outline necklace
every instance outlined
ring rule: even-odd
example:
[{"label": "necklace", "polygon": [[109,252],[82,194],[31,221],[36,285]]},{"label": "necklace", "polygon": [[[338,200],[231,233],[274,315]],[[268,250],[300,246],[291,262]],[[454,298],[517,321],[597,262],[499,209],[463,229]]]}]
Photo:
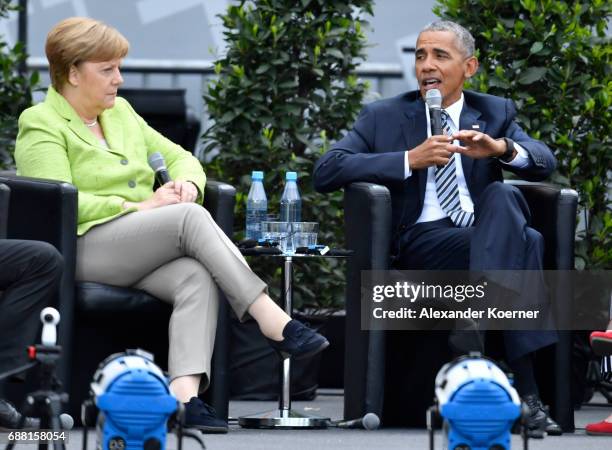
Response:
[{"label": "necklace", "polygon": [[95,126],[96,125],[98,124],[97,119],[96,119],[90,123],[84,122],[85,125],[90,128]]}]

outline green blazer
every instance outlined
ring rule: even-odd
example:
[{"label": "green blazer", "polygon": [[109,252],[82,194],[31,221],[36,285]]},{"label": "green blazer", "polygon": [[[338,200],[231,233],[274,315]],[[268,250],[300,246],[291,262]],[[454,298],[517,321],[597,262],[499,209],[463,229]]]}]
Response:
[{"label": "green blazer", "polygon": [[149,126],[133,109],[126,100],[118,97],[113,108],[104,111],[99,118],[108,145],[108,149],[94,136],[64,97],[50,86],[45,101],[27,109],[21,114],[15,152],[18,175],[65,181],[76,186],[78,190],[78,235],[82,235],[92,227],[109,221],[123,214],[135,211],[135,207],[124,211],[122,205],[124,201],[138,202],[151,198],[154,182],[154,173],[148,164],[148,155],[157,151],[163,155],[170,175],[174,180],[188,180],[194,182],[203,194],[206,178],[199,161],[188,152],[166,138]]}]

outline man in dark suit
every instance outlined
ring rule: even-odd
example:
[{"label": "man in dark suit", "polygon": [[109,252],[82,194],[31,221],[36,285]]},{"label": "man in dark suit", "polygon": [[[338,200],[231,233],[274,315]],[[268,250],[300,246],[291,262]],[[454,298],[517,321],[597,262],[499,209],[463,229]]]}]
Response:
[{"label": "man in dark suit", "polygon": [[[393,249],[396,267],[401,269],[494,270],[542,270],[543,238],[537,231],[529,227],[529,209],[519,190],[503,183],[502,169],[510,171],[526,180],[539,181],[550,175],[556,164],[551,150],[543,143],[529,137],[515,121],[516,109],[511,100],[463,90],[463,83],[477,72],[478,61],[474,54],[474,39],[466,29],[454,22],[440,21],[426,26],[419,35],[416,48],[416,74],[420,90],[368,104],[362,111],[351,131],[317,162],[314,172],[315,188],[321,192],[330,192],[352,182],[361,181],[383,184],[389,188],[392,199]],[[517,390],[531,408],[530,428],[537,431],[545,429],[551,434],[561,434],[561,428],[550,419],[539,398],[532,361],[533,352],[556,341],[555,332],[506,332],[504,338],[507,359],[515,375]],[[442,95],[444,134],[431,137],[429,111],[424,99],[429,89],[438,89]]]},{"label": "man in dark suit", "polygon": [[[58,251],[51,245],[44,242],[20,240],[0,239],[0,374],[27,364],[26,346],[35,344],[37,332],[40,328],[40,311],[50,304],[62,274],[63,260]],[[18,426],[21,415],[10,402],[0,398],[0,429],[14,429]],[[23,426],[30,428],[38,426],[38,419],[27,418]]]}]

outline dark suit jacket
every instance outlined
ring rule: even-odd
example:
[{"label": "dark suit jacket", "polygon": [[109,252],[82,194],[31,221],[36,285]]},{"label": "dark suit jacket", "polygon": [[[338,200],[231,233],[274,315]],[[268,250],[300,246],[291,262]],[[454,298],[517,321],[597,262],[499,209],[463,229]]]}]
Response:
[{"label": "dark suit jacket", "polygon": [[[427,139],[425,104],[417,90],[396,97],[375,102],[364,107],[352,129],[324,155],[316,163],[314,171],[314,187],[321,192],[330,192],[356,180],[382,184],[389,188],[392,198],[393,240],[396,244],[400,234],[418,219],[423,205],[428,169],[414,170],[409,178],[404,179],[404,152],[414,148]],[[463,169],[472,200],[477,204],[479,196],[489,183],[502,180],[502,166],[526,180],[539,181],[549,176],[555,167],[555,159],[551,151],[545,144],[529,137],[515,122],[516,108],[511,100],[464,90],[464,103],[460,120],[460,129],[473,129],[472,125],[478,124],[479,130],[495,138],[507,137],[520,144],[528,153],[532,163],[527,169],[517,169],[501,163],[495,158],[490,158],[475,160],[465,155],[461,156]]]}]

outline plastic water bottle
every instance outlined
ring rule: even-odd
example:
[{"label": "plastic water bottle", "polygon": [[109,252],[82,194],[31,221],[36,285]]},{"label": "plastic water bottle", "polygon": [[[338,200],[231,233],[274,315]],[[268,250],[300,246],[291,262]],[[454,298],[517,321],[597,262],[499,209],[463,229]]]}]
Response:
[{"label": "plastic water bottle", "polygon": [[252,239],[257,240],[261,238],[261,222],[266,220],[267,212],[267,199],[263,184],[263,171],[252,171],[252,182],[247,199],[246,216],[246,239]]},{"label": "plastic water bottle", "polygon": [[297,184],[297,176],[296,172],[286,172],[286,182],[280,203],[280,220],[283,222],[301,222],[301,199]]}]

